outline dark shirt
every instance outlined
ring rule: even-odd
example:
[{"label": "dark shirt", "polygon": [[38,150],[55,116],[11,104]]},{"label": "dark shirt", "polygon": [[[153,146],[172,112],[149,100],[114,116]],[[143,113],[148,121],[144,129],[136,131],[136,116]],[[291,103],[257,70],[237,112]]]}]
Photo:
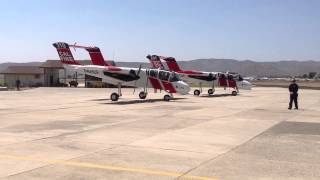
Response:
[{"label": "dark shirt", "polygon": [[292,92],[292,94],[297,95],[298,93],[299,86],[295,83],[293,83],[289,85],[289,92]]}]

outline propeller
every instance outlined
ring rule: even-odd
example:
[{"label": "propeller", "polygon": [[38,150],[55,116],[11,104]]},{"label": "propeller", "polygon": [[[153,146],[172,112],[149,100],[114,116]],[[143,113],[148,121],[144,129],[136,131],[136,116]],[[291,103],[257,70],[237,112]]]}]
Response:
[{"label": "propeller", "polygon": [[229,86],[229,71],[227,71],[226,74],[226,81],[228,89],[230,89]]},{"label": "propeller", "polygon": [[[146,91],[147,91],[149,79],[149,74],[150,73],[146,73],[146,81],[145,85]],[[147,70],[145,71],[147,72]]]},{"label": "propeller", "polygon": [[140,77],[136,79],[134,84],[134,88],[133,95],[135,93],[137,80],[141,77],[139,76],[141,71],[142,65],[141,63],[139,67],[139,68],[136,74],[135,73],[136,77]]},{"label": "propeller", "polygon": [[74,51],[76,51],[76,48],[77,42],[75,42],[72,47],[73,47]]},{"label": "propeller", "polygon": [[140,64],[137,74],[138,77],[141,71],[142,65],[142,64]]},{"label": "propeller", "polygon": [[216,79],[216,76],[213,75],[213,73],[209,73],[208,78],[208,79],[212,81],[212,90],[214,87],[214,83]]},{"label": "propeller", "polygon": [[214,73],[209,73],[208,78],[210,80],[214,81],[216,77],[212,74]]}]

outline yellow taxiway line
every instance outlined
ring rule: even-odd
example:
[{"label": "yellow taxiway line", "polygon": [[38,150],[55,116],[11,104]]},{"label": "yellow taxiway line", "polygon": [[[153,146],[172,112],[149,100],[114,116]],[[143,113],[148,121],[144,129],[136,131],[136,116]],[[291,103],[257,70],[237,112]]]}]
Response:
[{"label": "yellow taxiway line", "polygon": [[172,177],[176,177],[174,178],[180,177],[185,179],[202,180],[217,180],[219,179],[214,178],[199,176],[188,175],[181,173],[165,171],[161,171],[149,169],[141,168],[133,168],[110,165],[107,165],[91,163],[82,162],[70,161],[61,160],[47,159],[33,157],[27,156],[5,155],[0,155],[0,158],[5,159],[28,161],[39,162],[44,163],[57,164],[70,166],[87,168],[98,169],[99,169],[128,172],[135,173],[154,175]]}]

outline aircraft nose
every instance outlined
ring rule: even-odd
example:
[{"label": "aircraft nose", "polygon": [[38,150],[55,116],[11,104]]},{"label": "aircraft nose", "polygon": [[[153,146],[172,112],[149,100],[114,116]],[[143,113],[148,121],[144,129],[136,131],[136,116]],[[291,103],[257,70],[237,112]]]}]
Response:
[{"label": "aircraft nose", "polygon": [[238,87],[242,89],[249,90],[253,89],[252,88],[252,84],[248,81],[244,80],[240,82],[239,81]]},{"label": "aircraft nose", "polygon": [[188,94],[190,90],[190,88],[188,84],[182,81],[178,81],[176,84],[176,88],[177,92],[183,95]]}]

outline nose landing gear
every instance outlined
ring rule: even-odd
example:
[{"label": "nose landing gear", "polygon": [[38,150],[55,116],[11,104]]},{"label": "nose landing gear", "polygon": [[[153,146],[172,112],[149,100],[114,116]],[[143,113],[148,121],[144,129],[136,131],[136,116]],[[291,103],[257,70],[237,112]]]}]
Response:
[{"label": "nose landing gear", "polygon": [[163,98],[164,100],[165,101],[169,101],[174,98],[168,94],[166,94],[166,96],[165,94]]},{"label": "nose landing gear", "polygon": [[112,93],[110,96],[111,101],[118,101],[119,97],[119,94],[117,93]]},{"label": "nose landing gear", "polygon": [[237,96],[238,92],[236,91],[232,91],[231,95],[232,93],[232,96]]},{"label": "nose landing gear", "polygon": [[195,96],[199,96],[200,94],[200,90],[196,89],[195,91],[194,89],[194,94]]}]

